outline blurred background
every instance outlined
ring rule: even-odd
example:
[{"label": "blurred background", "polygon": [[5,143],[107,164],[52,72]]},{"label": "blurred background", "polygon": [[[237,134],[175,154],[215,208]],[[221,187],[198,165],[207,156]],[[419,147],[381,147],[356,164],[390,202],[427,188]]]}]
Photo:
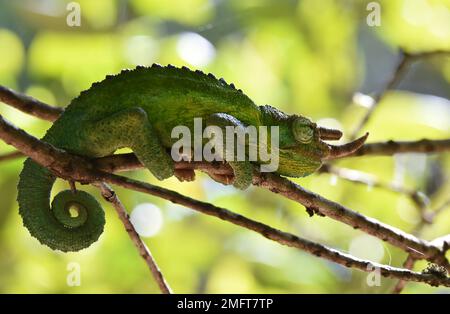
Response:
[{"label": "blurred background", "polygon": [[[0,83],[53,105],[63,107],[94,82],[123,69],[155,63],[181,65],[213,73],[240,88],[258,104],[271,104],[288,113],[300,113],[310,117],[322,125],[340,128],[348,137],[367,110],[367,98],[361,95],[379,92],[392,75],[399,58],[399,48],[412,52],[450,50],[450,0],[401,0],[375,1],[381,8],[381,25],[367,25],[368,1],[344,0],[248,0],[129,0],[78,0],[75,4],[81,8],[81,26],[68,26],[67,17],[75,9],[63,0],[0,0]],[[118,194],[133,218],[171,286],[177,293],[388,293],[397,281],[382,278],[379,286],[367,285],[367,273],[345,268],[302,252],[273,243],[259,235],[157,198],[117,188]],[[100,240],[88,249],[77,253],[64,254],[40,245],[21,224],[16,201],[16,186],[23,159],[0,162],[0,293],[158,293],[157,287],[111,206],[103,202],[107,218],[106,229]],[[326,173],[293,180],[306,188],[376,219],[430,240],[450,232],[449,194],[450,154],[430,155],[407,154],[390,157],[361,157],[340,161],[337,166],[360,170],[385,183],[394,183],[407,189],[420,192],[428,210],[443,208],[431,224],[422,224],[422,210],[407,195],[368,185],[356,184]],[[405,253],[381,241],[328,218],[310,217],[300,205],[258,188],[239,191],[216,183],[200,172],[195,182],[181,184],[174,178],[160,183],[146,171],[129,172],[129,176],[176,190],[189,196],[219,205],[303,237],[372,261],[400,266],[406,257]],[[433,139],[450,138],[450,57],[436,56],[413,62],[397,90],[387,93],[364,130],[370,132],[369,141]],[[38,137],[42,136],[51,124],[0,104],[0,113],[11,122]],[[429,287],[423,284],[409,283],[404,291],[408,293],[449,293],[450,289]],[[67,278],[78,265],[81,273],[80,285],[70,286]],[[13,149],[0,142],[0,154],[9,153]],[[58,181],[52,192],[68,188],[66,183]],[[101,198],[97,190],[85,187],[87,191]],[[427,265],[421,261],[414,268],[419,271]]]}]

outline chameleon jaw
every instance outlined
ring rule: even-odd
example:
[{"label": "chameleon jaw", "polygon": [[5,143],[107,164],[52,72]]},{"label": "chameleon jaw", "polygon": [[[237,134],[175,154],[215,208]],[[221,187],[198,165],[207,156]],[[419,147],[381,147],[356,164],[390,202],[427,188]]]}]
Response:
[{"label": "chameleon jaw", "polygon": [[325,157],[324,160],[331,160],[348,156],[354,153],[361,148],[364,144],[369,134],[368,131],[365,135],[351,142],[341,145],[335,145],[327,144],[330,150],[328,156]]}]

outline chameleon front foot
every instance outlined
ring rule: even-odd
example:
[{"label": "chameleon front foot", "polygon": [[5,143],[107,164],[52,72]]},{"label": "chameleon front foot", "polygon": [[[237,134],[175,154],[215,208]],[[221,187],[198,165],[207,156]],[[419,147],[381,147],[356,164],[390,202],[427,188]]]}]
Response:
[{"label": "chameleon front foot", "polygon": [[208,173],[209,176],[215,181],[222,184],[226,185],[230,185],[232,184],[234,180],[234,176],[232,175],[221,175],[213,173]]},{"label": "chameleon front foot", "polygon": [[191,182],[195,180],[195,173],[193,169],[175,169],[174,172],[175,177],[181,182]]}]

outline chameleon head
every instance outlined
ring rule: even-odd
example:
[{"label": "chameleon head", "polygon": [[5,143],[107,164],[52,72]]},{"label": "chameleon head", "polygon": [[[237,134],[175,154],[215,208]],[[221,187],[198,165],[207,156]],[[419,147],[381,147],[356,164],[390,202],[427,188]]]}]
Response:
[{"label": "chameleon head", "polygon": [[341,145],[334,145],[326,143],[325,141],[338,140],[342,137],[342,132],[338,130],[321,127],[317,126],[317,124],[302,116],[293,115],[290,119],[290,128],[296,143],[280,149],[279,154],[280,159],[278,173],[283,175],[295,177],[309,175],[320,167],[325,160],[331,160],[348,156],[356,152],[364,143],[368,137],[368,133],[361,137],[351,142]]}]

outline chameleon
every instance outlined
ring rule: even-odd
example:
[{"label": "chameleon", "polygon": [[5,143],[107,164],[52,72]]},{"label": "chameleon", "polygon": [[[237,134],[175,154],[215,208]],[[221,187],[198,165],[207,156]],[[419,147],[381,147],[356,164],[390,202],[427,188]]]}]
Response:
[{"label": "chameleon", "polygon": [[[279,164],[277,172],[281,176],[296,177],[307,176],[319,168],[325,160],[346,156],[353,153],[363,145],[368,134],[344,145],[331,145],[324,141],[341,139],[342,131],[321,127],[302,115],[287,114],[269,105],[258,106],[240,90],[211,74],[191,70],[186,67],[163,66],[155,64],[149,67],[139,66],[131,70],[124,70],[116,75],[108,75],[103,81],[94,83],[71,102],[41,140],[70,153],[90,158],[95,158],[112,155],[118,148],[130,148],[139,160],[157,179],[162,180],[174,175],[180,179],[193,180],[193,170],[174,170],[174,162],[168,151],[176,139],[171,137],[171,131],[175,126],[183,125],[193,129],[193,119],[200,117],[208,124],[224,128],[228,126],[279,126]],[[24,163],[18,183],[18,204],[23,223],[33,237],[52,249],[65,252],[82,250],[98,240],[103,231],[105,223],[104,211],[98,201],[88,193],[77,189],[70,189],[59,192],[50,204],[50,195],[56,176],[29,158]],[[228,161],[234,173],[232,183],[236,188],[245,189],[252,183],[252,172],[254,161]],[[214,180],[224,183],[226,178],[213,175]]]}]

